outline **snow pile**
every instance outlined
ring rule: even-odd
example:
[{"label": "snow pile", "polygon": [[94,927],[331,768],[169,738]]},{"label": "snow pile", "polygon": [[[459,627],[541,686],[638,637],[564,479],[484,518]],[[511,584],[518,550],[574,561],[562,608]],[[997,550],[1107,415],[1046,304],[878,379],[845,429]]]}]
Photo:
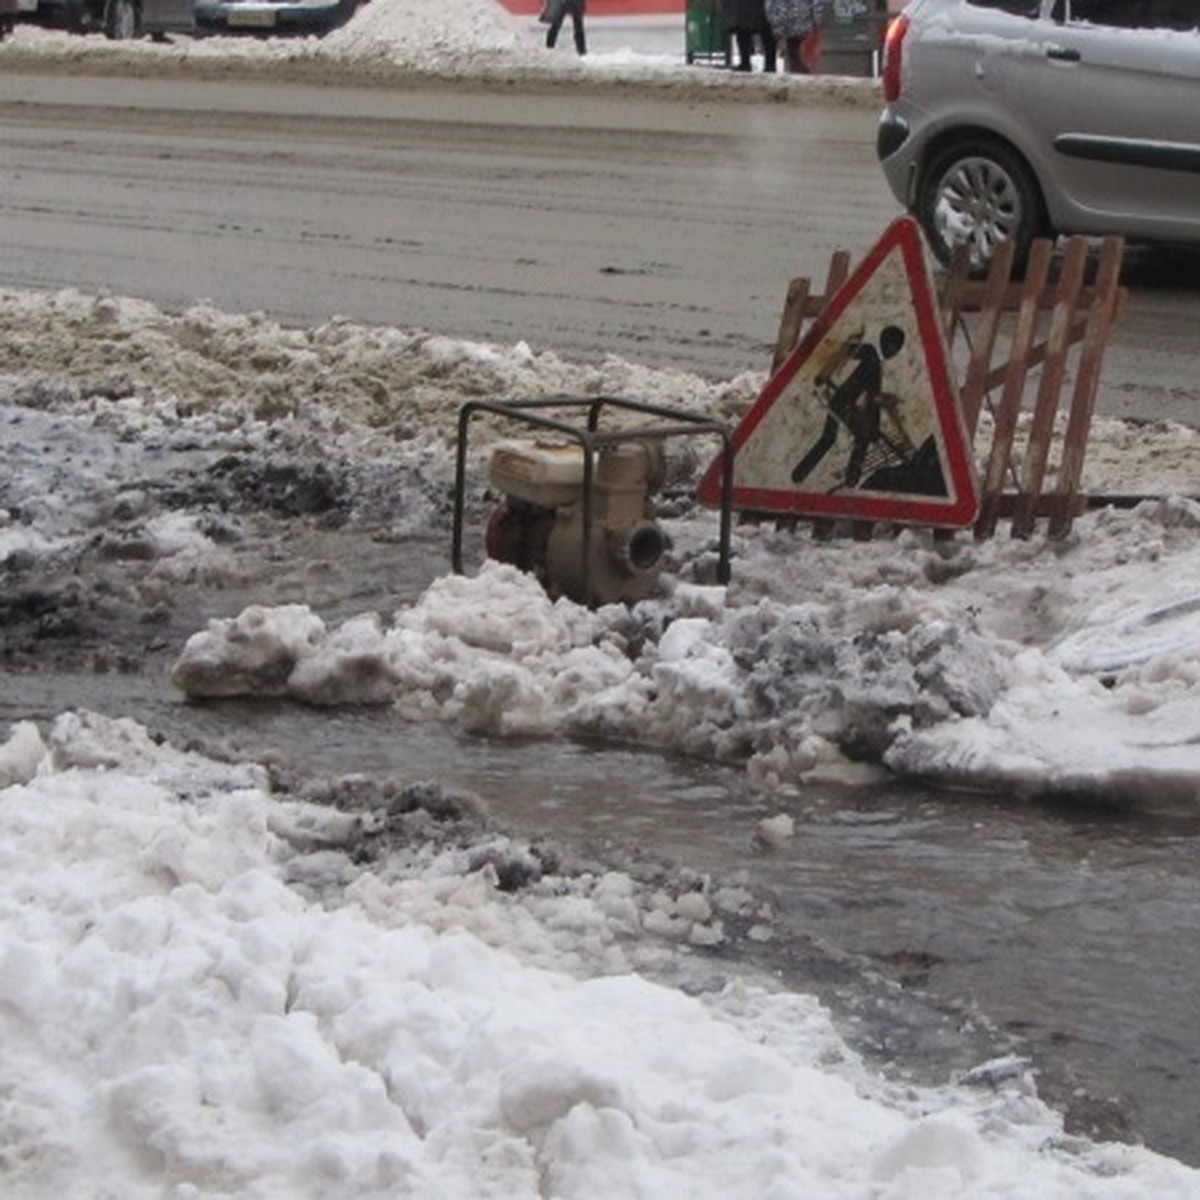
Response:
[{"label": "snow pile", "polygon": [[[1080,519],[1067,540],[933,540],[917,532],[853,544],[747,524],[736,531],[733,582],[726,593],[712,587],[714,516],[692,507],[686,470],[665,517],[676,547],[668,596],[628,611],[552,604],[530,580],[493,568],[472,579],[441,578],[418,602],[327,622],[308,604],[277,606],[268,588],[197,633],[180,658],[175,679],[191,694],[283,693],[313,704],[390,703],[402,714],[498,735],[596,735],[745,763],[757,784],[778,788],[817,775],[856,779],[866,768],[1027,794],[1071,792],[1131,799],[1193,797],[1200,782],[1200,604],[1194,584],[1200,553],[1197,504],[1169,493],[1197,476],[1198,437],[1191,428],[1097,421],[1088,450],[1087,486],[1094,491],[1166,493],[1131,510],[1100,509]],[[143,565],[139,602],[151,610],[171,602],[171,581],[238,582],[238,495],[291,515],[329,511],[349,528],[383,528],[389,541],[420,535],[447,544],[457,408],[469,397],[626,394],[734,421],[764,382],[755,372],[722,384],[611,360],[588,367],[519,345],[504,348],[337,321],[307,331],[197,305],[175,318],[132,300],[0,291],[0,360],[10,370],[2,419],[11,431],[0,531],[4,561],[24,574],[59,563],[75,589],[81,552]],[[159,462],[185,463],[202,482],[186,488],[154,473]],[[482,464],[472,462],[471,523],[483,521]],[[158,494],[176,494],[175,512],[160,512]]]},{"label": "snow pile", "polygon": [[164,430],[201,421],[234,448],[247,421],[286,426],[291,418],[326,424],[326,438],[365,427],[398,443],[432,432],[441,441],[454,438],[457,406],[466,395],[505,399],[552,394],[627,395],[729,413],[743,410],[756,394],[764,376],[755,371],[726,382],[710,382],[684,372],[662,371],[611,357],[594,366],[566,361],[549,348],[534,350],[526,341],[503,347],[454,340],[426,331],[362,325],[338,317],[313,328],[289,328],[260,313],[230,314],[202,301],[173,316],[144,301],[65,290],[45,294],[0,287],[0,362],[27,408],[91,413],[105,424],[124,424],[128,434],[145,435],[138,422]]},{"label": "snow pile", "polygon": [[[620,945],[644,915],[620,878],[569,880],[547,876],[524,889],[501,891],[490,863],[473,870],[462,850],[396,852],[363,870],[363,850],[400,818],[385,808],[353,813],[272,799],[254,768],[221,765],[153,743],[129,723],[78,713],[58,719],[45,742],[25,725],[0,750],[0,768],[19,777],[0,792],[0,1029],[6,1049],[0,1072],[6,1196],[19,1200],[47,1197],[371,1197],[474,1198],[674,1196],[713,1197],[1030,1197],[1046,1200],[1184,1200],[1200,1194],[1196,1172],[1136,1147],[1097,1147],[1067,1138],[1014,1064],[985,1064],[971,1086],[897,1090],[876,1077],[844,1046],[815,1002],[735,982],[714,996],[690,997],[629,972]],[[565,974],[556,956],[565,934],[586,974]]]},{"label": "snow pile", "polygon": [[[669,598],[590,612],[564,599],[552,604],[533,579],[505,566],[486,564],[475,578],[448,577],[434,583],[420,601],[390,618],[368,613],[330,629],[305,606],[248,609],[191,637],[174,668],[174,683],[191,696],[282,694],[313,705],[392,703],[405,718],[447,720],[468,731],[496,736],[583,736],[650,745],[718,761],[745,759],[752,780],[770,789],[816,778],[869,779],[872,762],[905,776],[1029,795],[1079,794],[1129,800],[1190,800],[1200,788],[1199,703],[1200,626],[1196,602],[1164,610],[1146,605],[1161,585],[1194,569],[1200,508],[1185,506],[1187,548],[1164,564],[1135,559],[1121,579],[1126,594],[1138,597],[1137,611],[1120,611],[1156,637],[1137,649],[1125,647],[1125,663],[1115,677],[1058,666],[1081,640],[1107,646],[1106,666],[1122,648],[1109,609],[1091,622],[1079,610],[1034,647],[988,629],[1020,615],[987,599],[996,564],[970,579],[975,551],[928,546],[912,534],[878,551],[857,546],[852,578],[807,579],[803,604],[772,597],[728,602],[724,590],[678,583]],[[1091,523],[1090,534],[1131,544],[1161,537],[1177,510],[1149,505],[1139,513]],[[772,550],[747,535],[738,560],[759,551],[763,567]],[[1039,582],[1028,589],[1021,604],[1053,603]],[[835,556],[792,538],[831,572]],[[928,576],[958,569],[965,575],[945,587]],[[1057,600],[1066,608],[1069,589],[1059,587]]]},{"label": "snow pile", "polygon": [[[202,301],[175,315],[142,300],[75,291],[37,292],[0,286],[0,368],[23,408],[72,414],[123,431],[126,438],[171,434],[178,442],[222,440],[231,449],[265,435],[268,422],[282,439],[320,425],[322,438],[357,439],[362,454],[371,440],[387,439],[390,448],[423,439],[448,446],[455,437],[458,404],[479,395],[501,400],[560,394],[630,396],[649,402],[693,409],[733,423],[753,404],[767,378],[759,369],[716,382],[680,370],[663,370],[610,356],[598,363],[577,363],[525,341],[506,346],[459,341],[429,331],[364,325],[338,317],[311,328],[288,327],[261,313],[230,314]],[[1200,474],[1200,430],[1174,422],[1132,422],[1098,418],[1087,447],[1084,484],[1089,493],[1195,495]]]},{"label": "snow pile", "polygon": [[521,23],[494,0],[369,0],[346,25],[327,35],[273,37],[210,34],[195,38],[177,34],[168,41],[111,42],[100,36],[82,38],[30,25],[19,25],[11,39],[0,46],[0,57],[40,56],[49,59],[112,61],[130,57],[143,63],[216,63],[281,65],[327,62],[333,64],[368,64],[375,61],[438,73],[447,71],[468,72],[490,63],[494,68],[506,63],[518,70],[550,59]]},{"label": "snow pile", "polygon": [[778,99],[876,105],[879,94],[874,80],[833,76],[806,77],[783,74],[746,76],[735,72],[698,70],[685,64],[682,12],[677,53],[667,54],[625,46],[592,50],[581,59],[570,48],[570,38],[555,52],[544,47],[544,27],[533,20],[515,18],[496,0],[368,0],[344,26],[325,35],[271,37],[206,33],[201,38],[178,35],[166,41],[111,42],[97,35],[85,38],[23,24],[0,45],[0,62],[16,66],[28,63],[86,64],[89,68],[162,72],[231,70],[346,82],[348,71],[359,84],[415,76],[462,81],[530,80],[550,83],[640,86],[689,94],[708,94],[716,90],[735,99]]},{"label": "snow pile", "polygon": [[[334,31],[315,46],[313,52],[344,60],[379,59],[438,71],[447,68],[467,69],[500,60],[519,70],[536,66],[548,57],[523,25],[494,0],[446,0],[445,4],[426,0],[369,0],[343,28]],[[554,56],[553,61],[563,62],[562,56]]]}]

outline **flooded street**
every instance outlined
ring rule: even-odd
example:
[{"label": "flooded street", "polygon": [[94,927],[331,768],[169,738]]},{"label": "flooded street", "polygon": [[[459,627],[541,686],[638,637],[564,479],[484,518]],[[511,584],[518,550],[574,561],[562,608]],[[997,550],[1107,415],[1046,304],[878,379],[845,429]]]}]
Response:
[{"label": "flooded street", "polygon": [[[556,741],[507,743],[464,736],[439,725],[407,725],[385,709],[319,711],[272,701],[189,704],[155,675],[10,674],[3,680],[0,720],[45,719],[75,705],[134,718],[159,735],[224,755],[270,761],[290,776],[329,777],[358,773],[402,783],[431,780],[484,797],[494,825],[521,838],[568,847],[577,860],[650,875],[665,871],[697,872],[750,890],[773,908],[772,941],[739,937],[714,950],[691,949],[696,987],[740,972],[766,971],[782,985],[813,992],[830,1004],[851,1043],[904,1078],[934,1082],[1011,1053],[1030,1058],[1043,1096],[1066,1114],[1069,1129],[1104,1138],[1134,1138],[1189,1163],[1200,1162],[1200,1102],[1192,1085],[1197,1062],[1196,987],[1200,957],[1192,932],[1200,918],[1200,886],[1194,871],[1200,823],[1195,813],[1092,811],[903,787],[811,787],[783,803],[750,796],[741,771],[635,750]],[[795,819],[795,835],[766,847],[755,835],[759,820],[783,813]]]},{"label": "flooded street", "polygon": [[[90,538],[75,560],[16,552],[6,561],[0,720],[46,722],[74,707],[133,718],[158,736],[222,757],[267,762],[283,781],[361,775],[407,783],[428,779],[481,796],[496,827],[524,840],[555,843],[569,869],[614,868],[648,879],[706,876],[759,898],[771,936],[736,927],[720,946],[684,948],[694,989],[746,972],[822,998],[853,1045],[900,1078],[935,1084],[992,1060],[1000,1073],[1026,1058],[1071,1132],[1135,1142],[1200,1165],[1200,1068],[1199,816],[1192,807],[1093,807],[887,783],[855,788],[813,783],[769,798],[750,789],[743,767],[567,739],[501,741],[468,736],[446,725],[405,723],[391,707],[314,709],[275,699],[187,703],[167,676],[188,634],[250,605],[307,605],[329,622],[413,602],[448,565],[448,481],[434,466],[402,495],[394,462],[336,461],[337,423],[289,432],[285,418],[335,399],[329,366],[303,345],[315,382],[301,397],[295,363],[248,352],[241,389],[214,382],[213,395],[238,394],[271,431],[249,437],[241,410],[222,427],[222,442],[188,442],[186,401],[157,427],[134,406],[136,354],[73,366],[114,409],[97,422],[56,416],[53,388],[25,400],[8,421],[12,526],[61,516],[47,501],[92,471],[107,477],[60,501]],[[485,120],[437,95],[410,94],[399,118],[391,94],[325,92],[319,121],[290,93],[224,89],[223,129],[196,119],[191,90],[146,84],[159,105],[126,99],[102,129],[77,134],[73,125],[95,82],[54,81],[57,102],[5,119],[3,136],[23,166],[10,277],[19,285],[109,288],[180,306],[197,296],[308,321],[331,310],[508,342],[536,337],[584,360],[619,353],[714,376],[765,365],[783,286],[792,271],[819,273],[836,245],[864,242],[892,212],[871,162],[871,114],[834,108],[805,123],[784,106],[670,108],[675,125],[648,129],[645,103],[583,96],[590,120],[541,128],[542,97],[505,101],[513,112]],[[1167,294],[1154,272],[1127,312],[1100,402],[1112,414],[1195,416],[1190,360],[1195,293]],[[374,436],[399,446],[455,409],[441,392],[443,368],[408,381],[384,372],[400,352],[390,345],[352,379]],[[158,513],[191,509],[234,562],[216,582],[188,573],[137,576],[158,552],[145,528]],[[146,356],[156,388],[187,390],[163,368],[218,340],[203,312],[188,319],[184,343]],[[109,237],[99,251],[71,173],[84,169],[111,208]],[[40,327],[9,350],[9,370],[30,370],[29,346],[54,347]],[[752,162],[771,201],[744,211],[742,167]],[[121,204],[130,170],[159,202]],[[484,368],[454,399],[500,389]],[[589,171],[560,171],[565,154],[592,159]],[[303,474],[272,475],[276,458],[302,464]],[[168,213],[170,229],[146,229],[146,213]],[[21,452],[28,456],[28,486],[15,484]],[[272,408],[266,377],[287,397]],[[763,839],[764,819],[789,832]],[[353,528],[360,505],[376,523]],[[265,160],[263,145],[290,146]]]},{"label": "flooded street", "polygon": [[[713,588],[712,512],[698,511],[692,462],[654,498],[672,544],[662,596],[612,617],[548,599],[527,576],[493,585],[477,560],[495,493],[477,460],[466,493],[471,597],[448,588],[456,413],[478,398],[625,395],[733,423],[760,396],[790,280],[822,280],[837,249],[861,256],[897,213],[876,164],[877,97],[858,81],[813,88],[692,73],[672,82],[542,69],[540,28],[498,58],[451,28],[441,46],[446,4],[428,11],[444,61],[296,52],[216,58],[209,41],[5,61],[0,139],[11,164],[0,359],[0,731],[11,730],[10,824],[31,849],[9,881],[14,928],[28,921],[24,972],[6,969],[0,1013],[13,1020],[2,1159],[74,1171],[81,1189],[34,1186],[22,1195],[125,1194],[144,1172],[148,1194],[400,1195],[434,1152],[483,1171],[519,1147],[537,1195],[596,1196],[605,1188],[557,1186],[553,1169],[589,1155],[612,1195],[1005,1195],[1078,1199],[1065,1165],[1079,1158],[1097,1195],[1148,1195],[1110,1146],[1093,1158],[1076,1139],[1137,1144],[1200,1168],[1200,806],[1200,631],[1189,624],[1200,557],[1196,251],[1130,250],[1123,308],[1105,359],[1086,488],[1145,499],[1141,514],[1104,513],[1060,543],[894,529],[836,548],[793,523],[736,530],[732,584]],[[568,1094],[557,1151],[533,1107],[590,1062],[558,1051],[595,1030],[552,1004],[463,945],[519,961],[540,921],[547,949],[528,971],[624,986],[635,971],[709,1002],[765,980],[788,995],[786,1024],[744,1022],[751,1049],[700,1073],[708,1038],[689,1018],[677,1042],[638,1038],[618,1007],[613,1028],[640,1059],[615,1088]],[[150,733],[149,760],[181,746],[235,781],[204,794],[212,832],[171,840],[199,811],[206,772],[135,776],[137,751],[93,737],[74,710],[133,720]],[[843,1159],[827,1153],[866,1076],[841,1069],[842,1039],[911,1111],[911,1125],[873,1119]],[[1073,632],[1105,651],[1121,624],[1166,649],[1126,686],[1054,656]],[[100,941],[85,916],[109,903],[103,880],[134,881],[160,872],[109,912],[127,956],[61,982]],[[669,1168],[711,1143],[688,1186],[627,1185],[623,1171],[654,1125]],[[825,1122],[809,1143],[786,1134],[757,1051],[793,1054],[802,1084],[782,1106]],[[171,677],[186,648],[216,629],[212,697],[189,699]],[[738,1155],[729,1104],[745,1087],[751,1185],[726,1185],[711,1167]],[[250,865],[227,868],[232,918],[223,932],[199,900],[218,893],[226,840]],[[448,846],[456,859],[417,905],[406,871]],[[827,1005],[840,1037],[825,1044],[799,1029],[808,995]],[[165,1064],[181,1082],[207,1071],[163,1134]],[[82,883],[39,897],[40,884],[104,840],[120,854],[79,858]],[[429,1196],[524,1195],[469,1175],[457,1193],[430,1172]],[[385,1159],[376,1112],[394,1115],[416,1149]],[[326,650],[327,690],[289,691],[294,673]],[[86,1138],[112,1098],[115,1149],[108,1164]],[[935,788],[930,761],[950,778],[1019,780],[995,791]],[[162,985],[185,904],[199,934],[181,942],[175,991]],[[334,1038],[263,1041],[263,1015]],[[239,1093],[226,1085],[257,1049],[274,1060]],[[685,1081],[670,1096],[649,1072],[659,1056]],[[298,1085],[312,1089],[314,1123],[290,1119]],[[1032,1183],[1023,1166],[1044,1158],[1062,1190]],[[409,941],[411,974],[373,972]],[[466,995],[456,1043],[446,980]],[[1026,1078],[1064,1120],[1039,1121]],[[138,824],[137,803],[152,793],[159,825]],[[424,5],[395,6],[406,35]]]}]

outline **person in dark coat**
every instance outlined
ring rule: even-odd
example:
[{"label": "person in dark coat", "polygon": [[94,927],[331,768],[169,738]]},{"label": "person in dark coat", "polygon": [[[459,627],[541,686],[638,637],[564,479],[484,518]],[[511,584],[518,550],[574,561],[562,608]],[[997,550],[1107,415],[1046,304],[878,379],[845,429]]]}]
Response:
[{"label": "person in dark coat", "polygon": [[586,56],[586,39],[584,25],[584,19],[586,0],[559,0],[553,9],[546,37],[546,46],[553,49],[565,18],[569,15],[572,19],[575,48],[579,56]]},{"label": "person in dark coat", "polygon": [[[767,19],[776,39],[783,45],[786,69],[789,73],[808,74],[813,70],[812,60],[815,56],[812,52],[819,43],[819,24],[822,17],[823,0],[764,0]],[[812,38],[811,46],[804,44]]]},{"label": "person in dark coat", "polygon": [[752,58],[756,39],[761,42],[764,61],[764,72],[775,72],[777,59],[775,38],[767,19],[764,0],[723,0],[723,16],[727,33],[733,37],[738,57],[735,70],[748,72],[752,70]]}]

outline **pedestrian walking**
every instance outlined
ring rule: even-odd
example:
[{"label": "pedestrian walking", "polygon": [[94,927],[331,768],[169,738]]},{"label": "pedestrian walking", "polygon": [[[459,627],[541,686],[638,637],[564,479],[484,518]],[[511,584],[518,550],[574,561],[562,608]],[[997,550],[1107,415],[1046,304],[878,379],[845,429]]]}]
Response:
[{"label": "pedestrian walking", "polygon": [[765,0],[766,17],[776,39],[783,49],[786,71],[797,74],[811,74],[816,70],[819,53],[819,21],[824,0]]},{"label": "pedestrian walking", "polygon": [[764,0],[723,0],[723,16],[727,33],[734,39],[738,59],[734,69],[746,72],[753,70],[752,60],[756,41],[761,44],[765,72],[776,72],[777,56],[775,36],[767,19]]},{"label": "pedestrian walking", "polygon": [[583,57],[586,53],[586,38],[584,24],[586,0],[546,0],[540,20],[548,24],[546,39],[546,47],[554,49],[560,31],[566,17],[571,16],[575,48],[578,55]]}]

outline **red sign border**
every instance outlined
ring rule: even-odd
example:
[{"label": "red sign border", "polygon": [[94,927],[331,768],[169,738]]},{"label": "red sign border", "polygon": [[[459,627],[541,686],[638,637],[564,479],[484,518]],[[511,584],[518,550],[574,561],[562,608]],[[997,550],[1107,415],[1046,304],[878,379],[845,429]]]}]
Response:
[{"label": "red sign border", "polygon": [[[979,500],[956,392],[952,384],[918,226],[910,216],[897,218],[817,317],[802,340],[768,382],[760,396],[734,431],[730,442],[734,461],[733,508],[752,511],[962,527],[972,524],[978,514]],[[950,476],[950,498],[943,502],[851,493],[831,494],[737,486],[736,455],[806,361],[889,254],[899,247],[908,276],[917,324]],[[722,459],[718,455],[699,484],[696,497],[703,504],[715,508],[720,502]]]}]

